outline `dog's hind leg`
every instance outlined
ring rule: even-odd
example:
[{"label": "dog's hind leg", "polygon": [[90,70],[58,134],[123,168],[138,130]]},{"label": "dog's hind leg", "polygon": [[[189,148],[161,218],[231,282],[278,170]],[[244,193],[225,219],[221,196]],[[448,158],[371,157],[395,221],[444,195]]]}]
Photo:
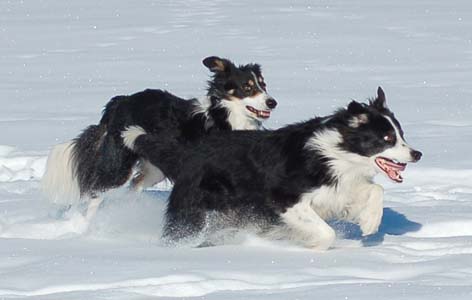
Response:
[{"label": "dog's hind leg", "polygon": [[85,213],[85,219],[89,224],[96,214],[98,209],[103,201],[103,197],[97,196],[93,196],[90,201],[88,205],[87,209]]},{"label": "dog's hind leg", "polygon": [[202,232],[207,222],[206,215],[206,209],[203,205],[210,195],[207,193],[199,191],[196,189],[192,188],[192,179],[185,180],[185,179],[176,183],[169,198],[166,213],[166,219],[163,234],[163,239],[170,244],[183,241],[184,242],[191,240],[196,237]]},{"label": "dog's hind leg", "polygon": [[333,244],[336,237],[335,232],[312,208],[309,200],[302,200],[296,204],[281,215],[281,220],[286,226],[291,238],[301,243],[305,246],[317,250],[326,250]]},{"label": "dog's hind leg", "polygon": [[164,180],[165,176],[161,170],[153,165],[148,160],[142,159],[139,162],[139,168],[138,172],[134,177],[131,182],[131,187],[135,190],[139,192],[160,182]]}]

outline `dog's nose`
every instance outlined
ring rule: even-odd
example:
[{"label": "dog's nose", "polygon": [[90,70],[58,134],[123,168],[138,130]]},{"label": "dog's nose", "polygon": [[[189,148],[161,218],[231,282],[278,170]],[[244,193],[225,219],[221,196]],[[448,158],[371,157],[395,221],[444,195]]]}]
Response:
[{"label": "dog's nose", "polygon": [[266,100],[266,104],[268,108],[273,109],[277,106],[277,101],[276,103],[275,99],[271,98]]},{"label": "dog's nose", "polygon": [[414,162],[416,162],[420,160],[422,156],[422,153],[420,151],[412,150],[411,153],[411,157],[413,158]]}]

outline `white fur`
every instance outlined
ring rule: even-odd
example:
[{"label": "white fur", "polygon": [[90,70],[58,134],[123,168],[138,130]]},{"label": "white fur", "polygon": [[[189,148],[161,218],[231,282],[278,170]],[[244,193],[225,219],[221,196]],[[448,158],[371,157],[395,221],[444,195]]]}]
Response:
[{"label": "white fur", "polygon": [[347,220],[359,224],[364,235],[368,235],[377,232],[383,213],[383,188],[379,185],[373,183],[373,177],[380,171],[375,162],[376,157],[381,156],[401,162],[407,162],[412,161],[411,153],[412,149],[402,138],[398,129],[390,117],[384,116],[392,125],[395,130],[397,141],[395,145],[371,157],[367,157],[345,151],[339,147],[342,140],[341,134],[335,129],[326,130],[316,133],[307,143],[306,148],[316,150],[329,159],[330,170],[338,181],[336,186],[324,186],[302,196],[299,203],[308,201],[313,209],[321,219],[326,220],[334,218]]},{"label": "white fur", "polygon": [[122,135],[124,145],[131,150],[133,150],[135,141],[140,135],[142,135],[146,134],[146,132],[142,127],[138,126],[129,126],[122,132],[121,137]]},{"label": "white fur", "polygon": [[204,125],[205,129],[209,129],[214,123],[213,119],[209,118],[208,117],[208,110],[210,109],[211,105],[210,97],[206,96],[205,97],[201,97],[198,101],[199,103],[191,113],[192,116],[200,113],[204,114],[206,118],[205,123]]},{"label": "white fur", "polygon": [[48,199],[54,203],[61,204],[76,204],[80,198],[80,191],[77,179],[74,173],[75,168],[72,153],[74,144],[71,140],[71,142],[61,144],[54,146],[49,155],[46,166],[46,170],[42,178],[41,183],[42,192],[48,197]]},{"label": "white fur", "polygon": [[[253,114],[247,110],[246,105],[250,105],[257,109],[260,109],[253,106],[254,104],[251,105],[247,99],[245,98],[241,100],[221,100],[220,105],[228,109],[229,113],[228,120],[233,130],[259,130],[261,127],[261,121],[256,118]],[[248,102],[248,104],[245,103]]]},{"label": "white fur", "polygon": [[292,238],[303,243],[307,247],[313,248],[317,250],[326,250],[332,245],[336,236],[335,231],[311,208],[311,199],[302,197],[300,201],[281,215],[282,221],[288,226],[289,232]]},{"label": "white fur", "polygon": [[85,218],[86,224],[90,224],[91,220],[93,219],[97,212],[100,206],[104,199],[101,197],[93,197],[95,198],[91,198],[88,204],[88,206],[84,216]]},{"label": "white fur", "polygon": [[333,173],[333,175],[339,178],[344,178],[353,177],[352,180],[361,180],[367,182],[371,182],[373,177],[377,174],[378,170],[374,162],[374,158],[362,156],[354,153],[345,151],[338,146],[342,141],[342,136],[338,131],[334,129],[326,130],[316,133],[307,143],[305,147],[309,149],[313,149],[319,151],[324,156],[330,159],[329,164]]},{"label": "white fur", "polygon": [[250,106],[258,110],[263,111],[271,111],[271,109],[267,107],[266,101],[272,98],[269,94],[260,87],[259,82],[256,75],[252,73],[255,83],[260,93],[253,97],[246,97],[242,99],[238,100],[231,100],[225,99],[221,100],[220,105],[228,109],[229,113],[228,120],[233,130],[258,130],[262,129],[262,123],[263,119],[259,119],[256,115],[248,110],[245,106]]},{"label": "white fur", "polygon": [[[141,191],[146,188],[150,187],[160,182],[166,178],[163,172],[148,161],[143,159],[140,163],[139,173],[136,175],[141,178],[135,181],[136,182],[133,187],[136,191]],[[141,135],[147,134],[146,132],[142,127],[138,126],[130,126],[123,131],[121,135],[122,136],[124,145],[131,150],[133,150],[136,139]]]},{"label": "white fur", "polygon": [[[322,155],[330,159],[329,166],[333,176],[335,176],[338,182],[336,186],[323,186],[303,195],[300,200],[300,203],[307,202],[320,218],[325,221],[336,218],[354,222],[360,225],[364,235],[373,234],[378,230],[383,212],[383,188],[373,183],[373,177],[377,174],[378,170],[372,157],[366,157],[353,153],[342,150],[339,145],[342,140],[340,133],[336,130],[330,129],[315,134],[307,143],[306,147],[319,151]],[[324,225],[321,225],[321,230],[325,231]]]},{"label": "white fur", "polygon": [[360,114],[360,115],[353,116],[349,122],[349,126],[353,128],[358,128],[360,125],[365,124],[368,122],[368,118],[367,114]]},{"label": "white fur", "polygon": [[382,156],[390,159],[394,159],[400,162],[406,163],[414,160],[411,155],[412,149],[404,140],[400,134],[399,129],[395,125],[395,124],[389,116],[384,116],[391,124],[395,130],[396,136],[396,143],[393,147],[389,148],[376,156]]},{"label": "white fur", "polygon": [[165,176],[163,172],[152,164],[147,160],[142,159],[139,164],[140,167],[138,177],[142,176],[141,178],[136,180],[136,182],[133,186],[135,190],[139,192],[156,184],[164,180]]}]

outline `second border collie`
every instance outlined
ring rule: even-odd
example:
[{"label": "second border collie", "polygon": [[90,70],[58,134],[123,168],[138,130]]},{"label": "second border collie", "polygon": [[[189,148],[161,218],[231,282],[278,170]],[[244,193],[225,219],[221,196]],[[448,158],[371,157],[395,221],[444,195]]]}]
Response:
[{"label": "second border collie", "polygon": [[101,201],[99,193],[121,186],[127,182],[136,163],[140,161],[140,170],[132,182],[137,189],[149,187],[165,178],[161,171],[149,163],[138,154],[124,147],[120,134],[128,126],[139,126],[154,135],[170,137],[182,143],[193,142],[209,132],[237,130],[260,129],[263,121],[270,117],[271,110],[278,104],[267,92],[260,65],[252,64],[237,66],[227,59],[212,56],[204,59],[203,64],[214,74],[209,83],[206,103],[201,103],[195,99],[185,100],[165,91],[149,89],[129,96],[118,96],[111,99],[104,109],[103,115],[98,125],[92,125],[87,128],[75,139],[67,143],[55,146],[49,155],[45,174],[42,181],[43,190],[55,203],[70,204],[79,199],[94,199],[89,205],[87,215],[92,216]]},{"label": "second border collie", "polygon": [[332,115],[284,127],[274,131],[246,131],[214,134],[204,137],[196,147],[179,147],[175,140],[164,140],[138,127],[128,128],[122,135],[126,146],[160,167],[164,173],[176,177],[175,184],[168,203],[164,236],[173,242],[200,233],[205,227],[208,216],[213,213],[235,216],[240,220],[247,218],[269,224],[270,231],[286,234],[308,247],[324,250],[329,248],[335,240],[335,232],[326,222],[332,219],[346,220],[358,224],[365,236],[377,232],[383,213],[383,187],[373,183],[373,178],[379,171],[395,182],[402,182],[401,172],[405,169],[407,162],[418,162],[423,154],[406,144],[400,124],[387,106],[384,91],[379,87],[376,99],[367,104],[352,101],[346,109],[341,109]]}]

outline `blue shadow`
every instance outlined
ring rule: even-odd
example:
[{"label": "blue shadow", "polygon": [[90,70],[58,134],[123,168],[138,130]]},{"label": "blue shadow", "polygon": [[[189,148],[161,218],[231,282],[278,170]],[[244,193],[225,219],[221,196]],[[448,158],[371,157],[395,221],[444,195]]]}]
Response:
[{"label": "blue shadow", "polygon": [[390,208],[384,208],[383,215],[379,231],[375,234],[363,237],[359,226],[358,225],[346,222],[338,221],[330,223],[336,231],[341,233],[345,239],[360,240],[364,246],[373,246],[381,244],[384,241],[385,235],[402,235],[409,232],[414,232],[418,231],[422,228],[421,224],[410,220],[404,215]]}]

